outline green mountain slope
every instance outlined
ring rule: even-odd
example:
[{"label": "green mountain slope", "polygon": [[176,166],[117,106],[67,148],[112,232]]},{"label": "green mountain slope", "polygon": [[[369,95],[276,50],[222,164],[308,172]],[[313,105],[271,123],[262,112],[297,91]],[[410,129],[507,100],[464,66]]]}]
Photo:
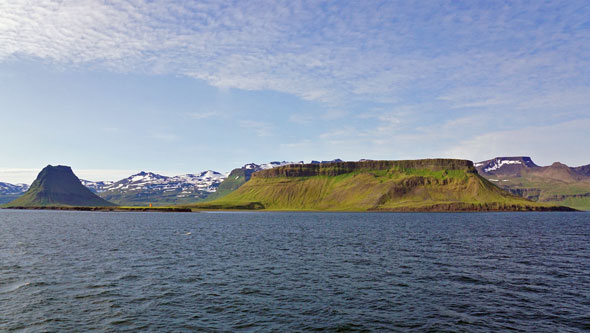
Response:
[{"label": "green mountain slope", "polygon": [[53,166],[49,165],[41,171],[27,192],[17,199],[6,205],[8,207],[37,207],[60,206],[113,206],[115,205],[99,197],[83,186],[79,180],[68,166]]},{"label": "green mountain slope", "polygon": [[558,210],[562,208],[537,203],[518,197],[500,189],[479,175],[470,161],[445,159],[429,159],[409,161],[374,161],[292,165],[257,172],[253,174],[251,179],[232,193],[211,202],[193,205],[194,208],[203,209],[228,208],[242,208],[280,210],[336,210],[359,211],[379,210],[388,211],[499,211],[538,210]]},{"label": "green mountain slope", "polygon": [[220,198],[234,191],[240,187],[249,180],[251,176],[254,171],[253,169],[247,169],[243,167],[241,168],[237,168],[231,171],[229,175],[224,181],[220,183],[216,191],[205,198],[203,201],[209,202]]}]

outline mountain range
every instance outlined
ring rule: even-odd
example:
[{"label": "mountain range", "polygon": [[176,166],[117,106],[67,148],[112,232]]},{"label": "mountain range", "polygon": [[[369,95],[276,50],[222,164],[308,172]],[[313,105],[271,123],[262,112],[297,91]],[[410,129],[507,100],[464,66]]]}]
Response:
[{"label": "mountain range", "polygon": [[206,197],[211,193],[215,192],[220,183],[226,178],[226,175],[213,171],[209,170],[196,174],[191,174],[169,177],[149,172],[141,172],[115,182],[94,182],[85,180],[81,180],[82,184],[106,200],[122,205],[148,205],[149,203],[158,204],[169,204],[195,202]]},{"label": "mountain range", "polygon": [[[118,181],[92,181],[80,179],[81,183],[102,198],[108,201],[125,206],[145,206],[151,204],[156,206],[191,203],[203,200],[214,194],[217,195],[228,193],[241,185],[250,178],[251,174],[257,171],[268,169],[284,165],[304,162],[275,161],[261,164],[249,163],[228,173],[232,180],[225,183],[217,194],[219,185],[227,179],[228,175],[210,170],[204,171],[197,174],[189,174],[174,176],[166,176],[150,172],[143,171]],[[0,183],[0,204],[7,203],[21,196],[28,190],[29,186],[25,184],[18,184]],[[315,162],[320,163],[325,163],[330,161]],[[234,187],[230,184],[238,184]]]},{"label": "mountain range", "polygon": [[[303,162],[276,162],[261,164],[250,163],[225,174],[210,170],[197,173],[169,177],[150,172],[141,172],[118,181],[93,181],[81,180],[82,184],[102,198],[118,205],[133,206],[145,206],[151,203],[155,206],[215,201],[236,190],[249,181],[255,172],[295,164],[303,165]],[[516,157],[499,157],[473,164],[479,174],[495,185],[512,193],[530,200],[551,204],[567,206],[583,210],[590,210],[590,165],[570,167],[560,163],[555,163],[549,166],[538,166],[530,157],[520,156]],[[7,203],[17,198],[27,191],[29,186],[25,184],[0,183],[0,204]],[[340,159],[329,161],[313,161],[309,164],[341,163]],[[359,162],[369,162],[372,160],[362,160]]]}]

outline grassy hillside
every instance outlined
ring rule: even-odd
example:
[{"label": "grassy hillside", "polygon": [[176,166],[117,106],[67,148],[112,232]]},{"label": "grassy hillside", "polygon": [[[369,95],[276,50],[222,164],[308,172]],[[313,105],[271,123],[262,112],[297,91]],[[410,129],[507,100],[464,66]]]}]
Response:
[{"label": "grassy hillside", "polygon": [[245,207],[249,206],[253,209],[288,210],[323,210],[364,211],[373,210],[396,211],[455,211],[522,210],[551,210],[550,206],[532,202],[505,192],[477,174],[471,161],[443,159],[430,159],[410,161],[374,161],[319,164],[292,165],[261,171],[253,174],[251,180],[233,192],[221,198],[208,203],[196,204],[193,208],[210,209]]},{"label": "grassy hillside", "polygon": [[46,166],[40,173],[27,192],[15,200],[4,206],[9,207],[36,207],[59,206],[113,206],[113,204],[97,196],[81,184],[79,179],[75,176],[70,167],[64,166]]}]

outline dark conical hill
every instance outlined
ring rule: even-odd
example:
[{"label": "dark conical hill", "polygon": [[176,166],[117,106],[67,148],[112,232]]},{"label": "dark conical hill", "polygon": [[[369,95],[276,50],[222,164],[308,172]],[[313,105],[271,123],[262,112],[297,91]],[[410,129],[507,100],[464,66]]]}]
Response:
[{"label": "dark conical hill", "polygon": [[60,206],[113,206],[115,205],[99,197],[83,186],[78,178],[73,172],[69,166],[54,166],[48,165],[39,174],[27,192],[17,199],[6,205],[9,207],[37,207]]}]

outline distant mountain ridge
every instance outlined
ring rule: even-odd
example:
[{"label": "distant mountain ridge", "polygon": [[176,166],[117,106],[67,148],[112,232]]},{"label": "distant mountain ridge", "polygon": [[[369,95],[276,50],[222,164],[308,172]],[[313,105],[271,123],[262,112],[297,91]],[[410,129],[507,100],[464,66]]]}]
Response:
[{"label": "distant mountain ridge", "polygon": [[7,203],[14,200],[22,195],[29,189],[29,185],[20,183],[18,184],[13,184],[2,182],[0,182],[0,205]]},{"label": "distant mountain ridge", "polygon": [[[246,164],[240,168],[234,169],[229,175],[211,170],[204,171],[197,174],[187,174],[175,176],[166,176],[150,172],[143,171],[118,181],[94,181],[82,180],[82,184],[90,189],[102,198],[121,205],[141,206],[150,204],[163,205],[191,203],[203,200],[216,193],[221,184],[231,177],[235,183],[241,184],[249,179],[252,173],[285,165],[302,162],[274,161],[262,164],[250,163]],[[231,185],[231,181],[220,187],[221,193],[228,189],[236,189]]]},{"label": "distant mountain ridge", "polygon": [[12,184],[8,183],[0,182],[0,194],[4,195],[21,194],[27,191],[29,187],[29,185],[21,183],[17,184]]},{"label": "distant mountain ridge", "polygon": [[216,190],[217,186],[226,178],[226,175],[211,170],[207,170],[197,174],[188,174],[170,177],[144,171],[115,182],[95,182],[83,180],[82,183],[103,198],[121,205],[146,205],[150,203],[159,204],[172,204],[198,201]]},{"label": "distant mountain ridge", "polygon": [[590,165],[575,167],[570,167],[562,163],[556,162],[549,166],[539,166],[533,162],[531,158],[526,156],[516,157],[499,157],[473,164],[481,175],[498,186],[513,193],[531,200],[556,204],[584,210],[590,210]]},{"label": "distant mountain ridge", "polygon": [[10,207],[25,207],[68,206],[113,206],[113,204],[99,197],[93,193],[87,188],[81,184],[80,180],[76,177],[71,168],[67,166],[55,166],[47,165],[39,174],[28,190],[23,195],[6,205]]}]

